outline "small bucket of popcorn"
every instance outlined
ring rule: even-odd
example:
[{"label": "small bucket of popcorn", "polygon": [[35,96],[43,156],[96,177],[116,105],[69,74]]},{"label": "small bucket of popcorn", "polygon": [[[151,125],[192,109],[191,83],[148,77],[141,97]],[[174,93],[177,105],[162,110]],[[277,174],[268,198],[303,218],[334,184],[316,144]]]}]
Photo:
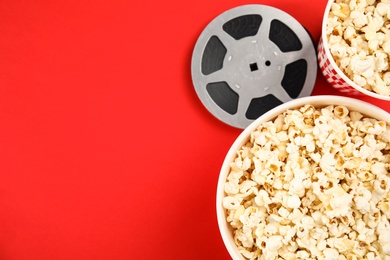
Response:
[{"label": "small bucket of popcorn", "polygon": [[267,259],[390,259],[390,114],[382,109],[366,102],[351,97],[333,96],[309,96],[287,102],[263,114],[243,131],[229,149],[222,166],[218,182],[216,202],[218,224],[222,238],[229,253],[234,260]]},{"label": "small bucket of popcorn", "polygon": [[389,65],[390,57],[390,1],[360,0],[337,0],[333,1],[329,1],[325,10],[322,27],[322,33],[318,48],[318,59],[320,68],[327,81],[335,88],[342,92],[360,95],[365,95],[384,100],[390,100],[390,69]]}]

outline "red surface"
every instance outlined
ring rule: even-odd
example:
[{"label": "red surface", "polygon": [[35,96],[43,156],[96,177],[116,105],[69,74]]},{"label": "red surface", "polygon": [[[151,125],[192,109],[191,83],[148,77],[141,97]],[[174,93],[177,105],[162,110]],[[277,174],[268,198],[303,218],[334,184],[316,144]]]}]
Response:
[{"label": "red surface", "polygon": [[[0,255],[0,260],[93,259],[230,259],[218,231],[215,209],[215,194],[219,170],[227,150],[241,131],[218,121],[201,105],[192,85],[190,69],[192,51],[198,36],[210,21],[224,11],[243,4],[255,3],[271,5],[289,13],[304,25],[318,42],[325,1],[266,0],[257,2],[227,0],[215,2],[200,0],[189,3],[176,1],[74,0],[53,1],[1,0],[0,5]],[[340,94],[327,84],[320,73],[313,94]],[[390,111],[390,102],[359,97]]]}]

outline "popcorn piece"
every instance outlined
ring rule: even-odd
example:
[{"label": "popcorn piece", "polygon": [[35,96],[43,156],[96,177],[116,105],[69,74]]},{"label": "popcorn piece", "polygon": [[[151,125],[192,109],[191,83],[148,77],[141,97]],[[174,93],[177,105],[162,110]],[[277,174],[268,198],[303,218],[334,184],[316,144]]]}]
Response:
[{"label": "popcorn piece", "polygon": [[345,106],[336,106],[334,109],[334,113],[337,118],[344,118],[348,115],[349,111]]},{"label": "popcorn piece", "polygon": [[371,206],[370,201],[372,197],[371,191],[364,187],[359,187],[353,199],[355,203],[356,207],[357,211],[358,210],[363,214],[367,213],[371,210]]},{"label": "popcorn piece", "polygon": [[236,197],[228,196],[223,199],[223,207],[229,210],[238,209],[240,205],[240,202],[238,198]]},{"label": "popcorn piece", "polygon": [[228,194],[233,195],[238,193],[240,189],[239,190],[238,180],[237,182],[231,181],[225,183],[225,187],[224,191]]},{"label": "popcorn piece", "polygon": [[338,17],[343,18],[347,18],[350,12],[349,6],[348,5],[344,3],[339,4],[337,3],[333,3],[331,9],[332,14],[333,14]]},{"label": "popcorn piece", "polygon": [[282,236],[272,236],[268,239],[266,249],[270,251],[276,251],[282,247],[283,246],[282,239],[283,239]]},{"label": "popcorn piece", "polygon": [[293,195],[288,198],[287,205],[288,208],[294,209],[298,208],[301,204],[300,198],[296,195],[295,194]]},{"label": "popcorn piece", "polygon": [[337,250],[335,249],[329,248],[327,248],[323,250],[323,253],[325,257],[325,259],[332,260],[337,260],[339,256],[339,254]]},{"label": "popcorn piece", "polygon": [[350,16],[353,20],[353,25],[354,23],[355,28],[359,29],[368,24],[368,18],[363,14],[365,13],[356,10],[352,10],[354,11],[351,11]]}]

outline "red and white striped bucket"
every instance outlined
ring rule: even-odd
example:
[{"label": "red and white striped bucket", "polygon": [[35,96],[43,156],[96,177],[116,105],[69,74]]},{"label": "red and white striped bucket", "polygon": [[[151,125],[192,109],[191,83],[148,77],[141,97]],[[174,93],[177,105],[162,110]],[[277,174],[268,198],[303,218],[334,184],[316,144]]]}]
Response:
[{"label": "red and white striped bucket", "polygon": [[367,95],[378,99],[390,101],[390,96],[381,95],[372,91],[370,91],[360,86],[355,83],[347,76],[341,70],[336,63],[330,51],[327,34],[326,33],[327,22],[330,10],[332,5],[335,1],[329,1],[326,7],[323,19],[322,28],[322,34],[317,48],[318,54],[318,60],[320,69],[328,82],[335,88],[342,92],[347,93],[351,95]]}]

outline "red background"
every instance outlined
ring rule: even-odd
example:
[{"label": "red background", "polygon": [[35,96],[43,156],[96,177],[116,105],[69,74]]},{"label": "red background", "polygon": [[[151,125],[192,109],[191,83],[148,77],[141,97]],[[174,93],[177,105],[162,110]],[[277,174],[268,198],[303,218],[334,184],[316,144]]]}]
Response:
[{"label": "red background", "polygon": [[[198,36],[209,22],[224,11],[245,4],[267,4],[288,12],[307,28],[318,44],[323,12],[327,1],[262,0],[257,2],[228,0],[220,1],[199,0],[189,3],[184,1],[66,0],[0,0],[0,260],[70,259],[230,259],[218,231],[215,209],[215,195],[219,170],[227,150],[241,131],[217,120],[202,105],[193,88],[190,70],[192,51]],[[330,87],[319,72],[313,95],[324,94],[342,95]],[[390,102],[376,101],[367,97],[359,97],[390,111]]]}]

